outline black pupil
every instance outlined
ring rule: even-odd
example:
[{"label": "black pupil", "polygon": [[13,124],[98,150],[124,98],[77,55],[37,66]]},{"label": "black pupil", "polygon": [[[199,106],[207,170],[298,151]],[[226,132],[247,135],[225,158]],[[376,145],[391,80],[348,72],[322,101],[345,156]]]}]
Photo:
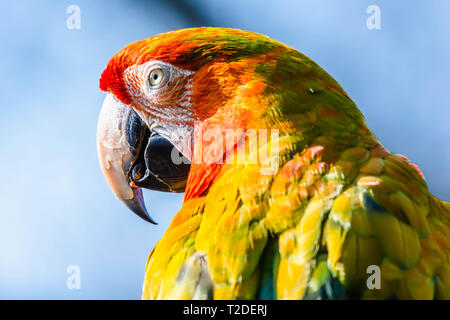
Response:
[{"label": "black pupil", "polygon": [[155,81],[158,77],[158,75],[156,72],[153,77]]}]

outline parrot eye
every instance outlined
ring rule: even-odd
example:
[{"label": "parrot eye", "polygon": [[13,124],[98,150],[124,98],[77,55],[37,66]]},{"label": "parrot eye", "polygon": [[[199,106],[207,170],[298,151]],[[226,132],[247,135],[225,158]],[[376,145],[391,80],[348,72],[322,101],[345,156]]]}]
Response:
[{"label": "parrot eye", "polygon": [[150,72],[149,79],[150,86],[153,88],[159,88],[163,86],[167,81],[167,78],[164,72],[161,68],[156,68]]}]

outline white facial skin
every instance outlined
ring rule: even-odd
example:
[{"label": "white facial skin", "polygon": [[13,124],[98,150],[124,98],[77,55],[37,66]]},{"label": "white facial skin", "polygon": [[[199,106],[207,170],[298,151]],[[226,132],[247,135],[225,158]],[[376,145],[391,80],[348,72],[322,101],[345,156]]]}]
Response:
[{"label": "white facial skin", "polygon": [[191,160],[194,122],[197,120],[192,111],[192,78],[193,72],[179,68],[164,62],[155,60],[147,62],[141,65],[132,66],[125,70],[124,75],[124,79],[129,93],[135,103],[139,108],[134,109],[146,123],[150,130],[156,132],[168,140],[187,158]]}]

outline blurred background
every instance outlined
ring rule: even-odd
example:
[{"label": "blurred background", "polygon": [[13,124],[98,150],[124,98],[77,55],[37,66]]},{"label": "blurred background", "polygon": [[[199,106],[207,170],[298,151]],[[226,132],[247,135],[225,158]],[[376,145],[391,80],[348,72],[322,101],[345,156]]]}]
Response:
[{"label": "blurred background", "polygon": [[[423,170],[432,193],[450,202],[448,183],[450,179],[450,104],[449,89],[450,59],[450,18],[450,1],[429,1],[347,0],[293,1],[243,0],[180,0],[150,1],[139,0],[95,1],[83,0],[61,1],[31,1],[17,0],[2,3],[0,13],[0,164],[3,179],[0,183],[0,299],[140,299],[146,259],[150,251],[165,231],[170,221],[181,205],[183,195],[145,192],[147,206],[160,225],[153,226],[138,218],[112,195],[99,168],[96,151],[96,123],[104,95],[98,88],[98,79],[110,57],[128,43],[174,29],[198,26],[232,27],[262,33],[294,47],[313,59],[333,76],[343,87],[365,115],[368,125],[391,152],[405,154]],[[368,6],[374,4],[381,8],[381,30],[369,30],[366,25]],[[66,286],[67,268],[72,265],[80,266],[81,274],[81,289],[72,291]],[[72,14],[65,12],[70,5],[78,6],[81,13],[80,29],[68,29],[66,21]]]}]

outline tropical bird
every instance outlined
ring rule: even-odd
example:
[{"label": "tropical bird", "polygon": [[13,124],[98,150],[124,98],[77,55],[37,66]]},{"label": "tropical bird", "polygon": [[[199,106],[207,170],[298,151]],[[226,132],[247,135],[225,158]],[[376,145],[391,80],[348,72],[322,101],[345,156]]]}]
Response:
[{"label": "tropical bird", "polygon": [[164,235],[151,252],[146,265],[142,298],[148,299],[450,299],[450,205],[432,196],[419,169],[404,156],[390,153],[367,127],[360,111],[339,84],[312,60],[291,47],[260,34],[228,28],[194,28],[169,32],[127,45],[110,60],[100,78],[100,88],[107,93],[100,115],[97,137],[100,163],[107,180],[116,196],[143,219],[153,222],[145,207],[141,188],[172,192],[185,192],[183,204]]}]

